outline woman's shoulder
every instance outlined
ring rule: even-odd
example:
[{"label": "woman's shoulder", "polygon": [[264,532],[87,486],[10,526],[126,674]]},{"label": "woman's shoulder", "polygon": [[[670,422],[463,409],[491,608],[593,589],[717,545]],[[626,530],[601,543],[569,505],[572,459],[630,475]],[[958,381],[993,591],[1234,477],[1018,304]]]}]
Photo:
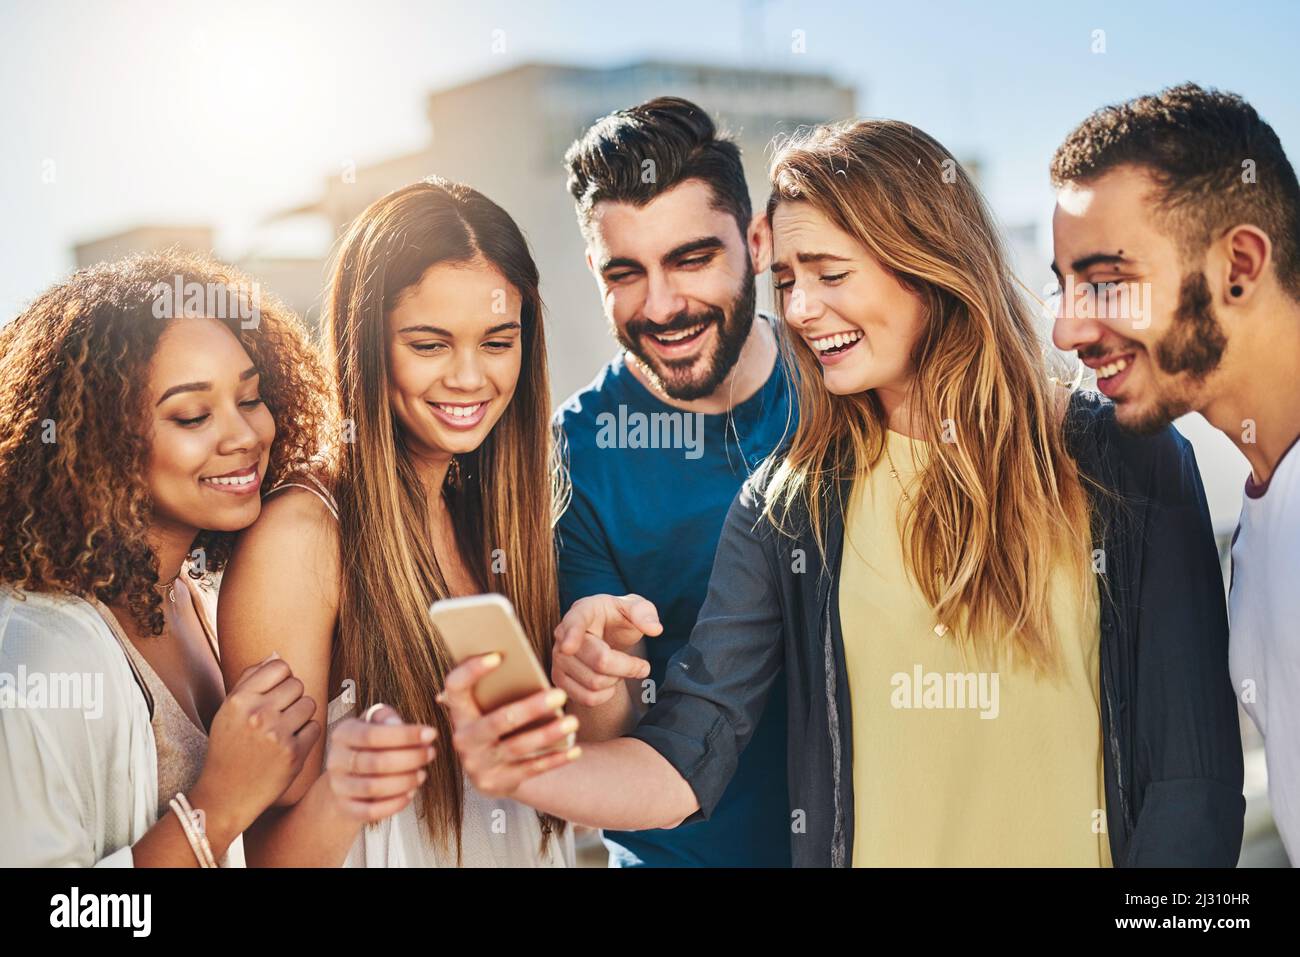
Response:
[{"label": "woman's shoulder", "polygon": [[[319,463],[294,471],[280,479],[265,495],[263,504],[264,509],[273,502],[280,500],[290,500],[298,503],[296,509],[285,509],[289,514],[303,517],[314,514],[326,513],[337,521],[338,509],[335,493],[337,482],[334,470],[324,463]],[[319,510],[309,508],[311,501],[319,505]]]},{"label": "woman's shoulder", "polygon": [[339,527],[329,498],[313,488],[280,484],[264,501],[257,521],[239,533],[231,557],[223,570],[217,605],[218,633],[224,645],[239,630],[238,623],[251,614],[264,621],[267,616],[300,616],[317,607],[332,615],[337,603],[341,571]]},{"label": "woman's shoulder", "polygon": [[282,480],[264,498],[258,520],[240,534],[240,547],[246,549],[250,542],[275,547],[305,543],[315,546],[328,541],[338,541],[338,510],[330,485],[309,473],[300,473]]},{"label": "woman's shoulder", "polygon": [[[777,548],[782,541],[804,537],[810,528],[810,516],[805,495],[800,489],[791,493],[782,472],[786,465],[792,442],[787,438],[762,461],[743,483],[731,507],[731,517],[768,548]],[[829,497],[835,490],[828,487],[825,492]]]}]

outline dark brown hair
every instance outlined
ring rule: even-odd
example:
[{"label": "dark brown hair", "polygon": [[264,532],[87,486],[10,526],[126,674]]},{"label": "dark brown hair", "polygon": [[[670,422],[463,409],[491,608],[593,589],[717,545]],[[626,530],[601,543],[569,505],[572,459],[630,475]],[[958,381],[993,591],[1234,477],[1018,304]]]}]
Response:
[{"label": "dark brown hair", "polygon": [[727,137],[718,133],[712,119],[697,105],[679,97],[659,97],[634,107],[609,114],[596,122],[567,150],[564,160],[568,173],[568,188],[575,200],[580,223],[586,233],[595,204],[607,200],[643,206],[662,193],[689,179],[698,179],[711,187],[715,208],[733,215],[743,238],[751,220],[752,210],[738,146]]},{"label": "dark brown hair", "polygon": [[[46,292],[0,332],[0,581],[31,592],[65,592],[110,603],[125,594],[133,618],[146,633],[160,634],[163,626],[157,557],[145,538],[152,519],[152,504],[145,477],[150,450],[147,369],[162,334],[172,320],[158,318],[159,286],[194,283],[243,298],[238,315],[257,315],[256,323],[219,319],[236,336],[260,374],[260,394],[277,425],[264,488],[304,462],[316,450],[329,415],[328,380],[321,362],[296,314],[258,288],[254,304],[252,280],[235,269],[199,254],[169,250],[86,267]],[[202,531],[196,540],[208,572],[220,570],[229,556],[235,533]],[[54,427],[54,441],[46,441],[48,426]]]},{"label": "dark brown hair", "polygon": [[1148,171],[1157,182],[1157,199],[1167,227],[1186,257],[1199,256],[1210,242],[1235,225],[1249,223],[1262,228],[1271,238],[1279,282],[1293,298],[1300,299],[1300,184],[1275,132],[1242,97],[1188,83],[1097,110],[1069,134],[1056,152],[1051,165],[1052,182],[1058,188],[1068,182],[1085,182],[1127,163]]}]

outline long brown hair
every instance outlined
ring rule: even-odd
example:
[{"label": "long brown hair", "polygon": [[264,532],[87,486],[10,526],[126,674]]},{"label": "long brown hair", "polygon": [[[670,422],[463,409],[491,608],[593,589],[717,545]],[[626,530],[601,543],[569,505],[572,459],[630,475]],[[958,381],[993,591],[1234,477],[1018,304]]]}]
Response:
[{"label": "long brown hair", "polygon": [[[909,400],[914,423],[932,445],[918,490],[901,523],[907,570],[941,621],[964,622],[957,639],[980,655],[1008,653],[1039,671],[1054,672],[1058,658],[1050,602],[1051,578],[1065,558],[1084,586],[1090,537],[1089,503],[1076,465],[1067,450],[1062,420],[1066,391],[1052,383],[1031,308],[1011,270],[991,215],[974,184],[945,148],[921,130],[897,121],[863,121],[815,128],[782,145],[773,159],[768,217],[781,202],[807,202],[853,238],[924,303],[928,322],[913,355],[915,378]],[[874,392],[836,396],[823,387],[819,360],[787,331],[782,346],[793,367],[801,417],[787,458],[773,468],[766,490],[768,518],[780,524],[794,502],[803,503],[822,547],[822,516],[839,481],[879,462],[885,442],[886,417]]]},{"label": "long brown hair", "polygon": [[[303,466],[320,442],[330,417],[328,376],[304,326],[293,312],[236,269],[199,254],[169,250],[88,266],[51,288],[0,332],[0,581],[31,592],[65,592],[111,604],[124,595],[133,619],[146,635],[163,632],[158,560],[147,538],[153,507],[145,476],[149,458],[148,366],[170,321],[157,317],[158,288],[192,284],[228,292],[229,315],[257,316],[256,323],[216,316],[238,339],[260,374],[259,393],[277,425],[264,487]],[[222,569],[237,533],[205,530],[196,537],[208,573]]]},{"label": "long brown hair", "polygon": [[[427,611],[432,601],[450,596],[431,544],[435,539],[429,497],[389,403],[385,318],[401,292],[416,283],[432,265],[484,259],[500,270],[522,298],[521,374],[512,400],[479,449],[458,458],[460,478],[442,488],[464,562],[482,589],[500,592],[512,601],[541,661],[549,668],[551,640],[559,618],[554,524],[561,502],[562,485],[549,424],[550,395],[538,272],[523,236],[505,210],[467,186],[432,177],[379,198],[352,223],[343,238],[332,274],[325,310],[326,348],[337,376],[344,423],[351,440],[339,444],[334,484],[344,551],[335,661],[339,674],[355,679],[361,701],[389,703],[407,720],[437,726],[442,742],[452,740],[446,712],[433,701],[454,664]],[[422,788],[421,812],[430,836],[445,846],[453,836],[460,856],[464,784],[455,751],[446,749]],[[541,814],[544,844],[561,822]]]}]

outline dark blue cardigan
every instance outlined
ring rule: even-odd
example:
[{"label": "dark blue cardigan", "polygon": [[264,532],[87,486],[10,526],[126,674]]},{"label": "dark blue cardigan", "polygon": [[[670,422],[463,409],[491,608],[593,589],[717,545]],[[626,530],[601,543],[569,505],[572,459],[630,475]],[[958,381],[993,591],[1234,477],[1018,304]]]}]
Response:
[{"label": "dark blue cardigan", "polygon": [[[1171,427],[1149,438],[1127,434],[1115,424],[1113,405],[1095,393],[1074,394],[1065,423],[1069,446],[1082,472],[1111,494],[1090,487],[1095,547],[1105,550],[1105,585],[1101,590],[1100,672],[1107,822],[1113,860],[1119,866],[1234,866],[1239,855],[1243,828],[1243,765],[1236,705],[1227,668],[1228,627],[1222,578],[1206,501],[1191,445]],[[721,796],[760,715],[772,684],[784,669],[789,698],[789,789],[794,866],[846,866],[851,862],[853,837],[852,724],[837,593],[844,518],[838,503],[848,500],[848,482],[826,500],[824,562],[809,530],[806,512],[787,515],[785,536],[763,518],[758,482],[750,481],[732,505],[720,540],[708,593],[689,643],[672,659],[659,698],[632,733],[662,754],[690,784],[702,809],[688,821],[707,817]]]}]

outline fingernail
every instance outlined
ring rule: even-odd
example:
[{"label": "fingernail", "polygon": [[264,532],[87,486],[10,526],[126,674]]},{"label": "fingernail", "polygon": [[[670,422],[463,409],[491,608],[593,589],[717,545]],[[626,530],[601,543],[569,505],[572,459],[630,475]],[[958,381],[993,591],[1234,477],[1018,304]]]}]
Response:
[{"label": "fingernail", "polygon": [[547,695],[545,699],[546,706],[550,708],[557,708],[563,706],[567,699],[566,693],[561,689],[552,689]]},{"label": "fingernail", "polygon": [[579,746],[575,746],[567,752],[566,756],[570,760],[575,760],[581,756],[582,752],[582,748]]},{"label": "fingernail", "polygon": [[570,715],[561,722],[561,730],[567,733],[575,731],[578,727],[579,721],[577,717]]},{"label": "fingernail", "polygon": [[436,738],[436,730],[431,727],[425,726],[420,733],[420,737],[421,741],[426,743],[431,742]]},{"label": "fingernail", "polygon": [[418,771],[417,780],[418,784],[423,784],[427,777],[427,773],[422,769]]},{"label": "fingernail", "polygon": [[485,667],[493,668],[499,666],[502,661],[501,653],[493,652],[484,657],[483,662]]},{"label": "fingernail", "polygon": [[440,692],[435,695],[435,702],[440,704],[444,703],[445,699],[445,692]]}]

